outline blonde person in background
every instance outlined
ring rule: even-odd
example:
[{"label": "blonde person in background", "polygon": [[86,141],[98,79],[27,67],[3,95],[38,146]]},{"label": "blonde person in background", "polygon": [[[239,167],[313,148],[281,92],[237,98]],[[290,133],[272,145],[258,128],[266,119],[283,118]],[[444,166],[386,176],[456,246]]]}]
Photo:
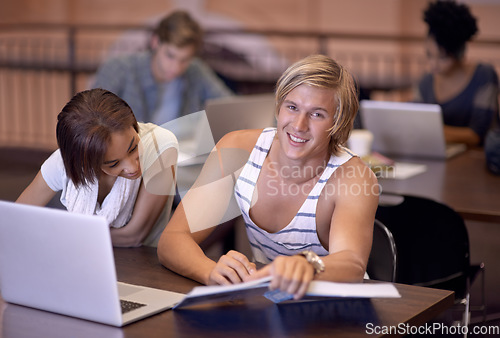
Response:
[{"label": "blonde person in background", "polygon": [[152,124],[138,124],[131,109],[126,102],[111,92],[101,89],[93,89],[78,93],[67,103],[58,116],[56,132],[59,147],[43,164],[35,178],[15,202],[35,205],[44,206],[55,196],[57,191],[61,191],[61,203],[71,212],[104,216],[110,225],[113,246],[135,247],[143,244],[152,246],[156,245],[170,213],[168,201],[175,192],[175,172],[178,147],[176,137],[167,130]]},{"label": "blonde person in background", "polygon": [[429,4],[424,13],[424,20],[428,26],[428,34],[426,42],[426,50],[430,72],[424,75],[418,86],[415,100],[419,102],[438,104],[442,107],[445,138],[447,142],[462,143],[472,146],[483,145],[486,134],[494,119],[498,121],[499,110],[498,103],[498,77],[493,67],[488,64],[468,61],[465,56],[467,44],[478,31],[476,19],[472,15],[466,4],[459,4],[454,1],[437,1]]},{"label": "blonde person in background", "polygon": [[[276,108],[277,128],[235,131],[222,138],[207,161],[198,180],[181,202],[160,238],[158,253],[161,263],[170,269],[207,285],[235,283],[272,275],[271,288],[289,292],[297,299],[304,295],[311,280],[316,279],[343,282],[361,282],[364,276],[371,247],[374,217],[378,202],[378,185],[374,174],[360,159],[343,146],[349,136],[358,107],[357,95],[352,77],[346,69],[327,56],[313,55],[296,62],[285,71],[277,83]],[[226,210],[233,193],[244,220],[253,255],[250,259],[238,251],[231,251],[214,261],[205,256],[198,244],[210,234]],[[248,154],[242,165],[224,159],[224,152],[236,149]],[[255,262],[266,265],[257,271]]]}]

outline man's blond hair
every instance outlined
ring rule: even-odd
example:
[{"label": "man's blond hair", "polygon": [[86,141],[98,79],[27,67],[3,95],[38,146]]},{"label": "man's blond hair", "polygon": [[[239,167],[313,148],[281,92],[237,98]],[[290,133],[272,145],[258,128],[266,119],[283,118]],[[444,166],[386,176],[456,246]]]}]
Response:
[{"label": "man's blond hair", "polygon": [[279,110],[287,95],[295,88],[303,84],[325,89],[331,89],[335,90],[335,100],[337,105],[333,124],[329,130],[331,138],[329,147],[331,153],[335,154],[339,151],[339,146],[345,144],[353,127],[354,119],[358,110],[359,105],[357,91],[354,81],[350,73],[346,69],[331,58],[324,55],[311,55],[291,65],[282,75],[277,82],[276,91],[276,116],[279,112]]}]

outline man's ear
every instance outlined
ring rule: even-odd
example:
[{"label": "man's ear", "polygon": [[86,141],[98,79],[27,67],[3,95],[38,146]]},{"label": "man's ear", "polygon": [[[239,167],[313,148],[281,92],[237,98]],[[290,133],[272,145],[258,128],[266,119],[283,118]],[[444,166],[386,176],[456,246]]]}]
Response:
[{"label": "man's ear", "polygon": [[159,35],[153,34],[150,40],[150,46],[151,50],[155,50],[159,47],[160,43]]}]

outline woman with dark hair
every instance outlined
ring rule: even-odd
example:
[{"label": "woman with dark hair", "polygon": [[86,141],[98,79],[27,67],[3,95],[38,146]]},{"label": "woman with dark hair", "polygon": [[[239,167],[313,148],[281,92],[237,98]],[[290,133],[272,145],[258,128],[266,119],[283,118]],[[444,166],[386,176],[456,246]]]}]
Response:
[{"label": "woman with dark hair", "polygon": [[428,36],[426,42],[426,51],[431,73],[425,74],[419,83],[415,101],[438,104],[442,109],[445,127],[444,131],[447,142],[465,143],[470,146],[482,145],[486,134],[491,124],[493,118],[498,119],[498,77],[493,67],[488,64],[467,61],[465,57],[466,45],[478,31],[476,21],[465,4],[459,4],[454,1],[439,1],[430,3],[424,13],[424,20],[428,26]]},{"label": "woman with dark hair", "polygon": [[173,195],[174,177],[178,146],[175,136],[169,131],[151,124],[138,124],[131,109],[126,102],[111,92],[101,89],[93,89],[78,93],[67,103],[58,116],[56,135],[59,148],[45,161],[36,177],[18,198],[16,202],[44,206],[55,196],[56,192],[61,191],[61,203],[71,212],[100,215],[106,218],[110,226],[113,245],[120,246],[156,245],[169,213],[167,202],[169,195]]}]

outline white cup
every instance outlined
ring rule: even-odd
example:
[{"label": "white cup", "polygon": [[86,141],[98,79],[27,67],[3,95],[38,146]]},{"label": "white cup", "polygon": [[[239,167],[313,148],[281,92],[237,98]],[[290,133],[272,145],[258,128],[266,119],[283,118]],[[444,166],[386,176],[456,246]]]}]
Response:
[{"label": "white cup", "polygon": [[350,150],[356,154],[361,157],[366,156],[370,154],[373,140],[373,134],[369,130],[363,129],[353,129],[347,142],[347,146]]}]

